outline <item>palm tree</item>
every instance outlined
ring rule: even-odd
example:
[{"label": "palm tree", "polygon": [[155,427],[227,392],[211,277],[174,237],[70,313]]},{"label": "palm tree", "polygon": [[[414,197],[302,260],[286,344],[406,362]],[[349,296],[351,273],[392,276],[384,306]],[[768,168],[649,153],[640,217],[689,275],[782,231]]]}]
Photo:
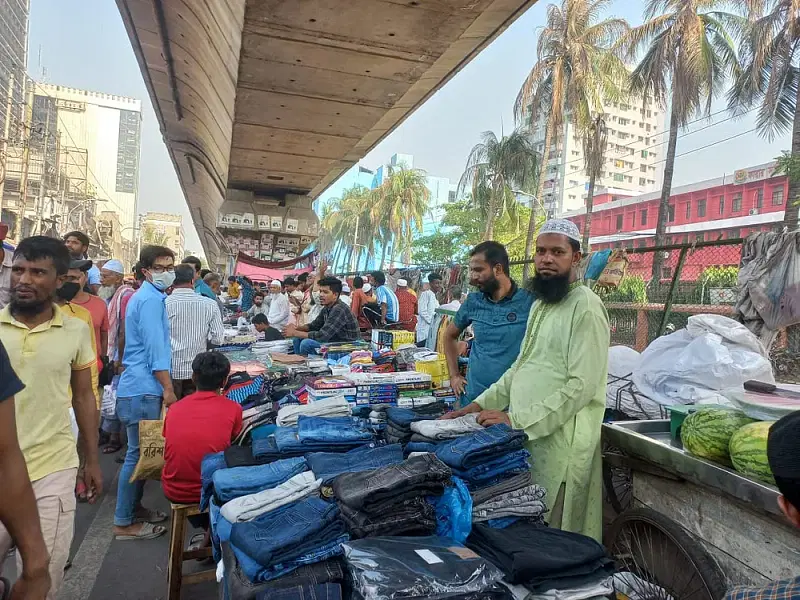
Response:
[{"label": "palm tree", "polygon": [[487,131],[482,134],[480,143],[474,146],[469,155],[465,169],[459,182],[456,194],[460,196],[468,190],[471,195],[473,205],[479,209],[486,220],[486,225],[483,240],[493,239],[495,221],[507,214],[516,220],[516,201],[515,188],[527,191],[533,189],[539,162],[539,158],[527,133],[520,130],[516,130],[509,135],[498,140],[493,131]]},{"label": "palm tree", "polygon": [[429,206],[430,192],[427,186],[427,176],[423,170],[400,167],[390,167],[386,178],[372,196],[371,212],[374,232],[384,229],[383,245],[385,250],[388,243],[392,243],[393,250],[402,250],[404,262],[409,263],[411,256],[411,246],[415,233],[421,232],[424,218]]},{"label": "palm tree", "polygon": [[605,160],[605,153],[607,145],[607,129],[603,114],[598,114],[592,121],[586,131],[583,141],[583,154],[585,170],[589,177],[588,194],[586,200],[586,215],[583,234],[583,251],[587,253],[590,251],[590,233],[595,185],[597,178],[601,176]]},{"label": "palm tree", "polygon": [[[729,0],[648,0],[645,12],[645,23],[630,30],[620,43],[630,60],[634,60],[643,48],[645,53],[631,74],[630,91],[643,99],[651,98],[662,107],[671,103],[668,144],[661,198],[656,228],[655,245],[663,245],[665,238],[678,132],[692,118],[700,114],[709,114],[712,100],[721,91],[729,74],[737,72],[737,58],[733,40],[727,29],[738,20],[734,15],[717,10]],[[657,252],[654,258],[651,283],[660,281],[663,254]]]},{"label": "palm tree", "polygon": [[[582,134],[590,124],[592,114],[602,111],[603,102],[617,97],[627,72],[621,59],[609,49],[628,31],[628,24],[622,19],[600,17],[612,0],[561,0],[560,5],[548,5],[546,25],[540,30],[537,46],[537,59],[517,96],[514,111],[518,122],[526,118],[528,126],[533,129],[540,124],[544,125],[544,158],[541,162],[536,196],[541,202],[549,161],[552,157],[551,146],[562,129],[565,119],[569,118]],[[531,256],[537,219],[535,203],[529,223],[526,241],[526,258]],[[523,276],[527,277],[530,266],[526,263]]]},{"label": "palm tree", "polygon": [[142,232],[142,241],[144,245],[149,245],[164,246],[169,242],[169,237],[166,232],[151,225],[145,225]]},{"label": "palm tree", "polygon": [[[797,65],[800,58],[800,3],[796,0],[739,0],[749,12],[739,53],[742,67],[728,95],[730,108],[735,111],[758,105],[757,128],[771,141],[775,136],[791,130],[791,157],[800,156],[800,70]],[[789,188],[784,223],[789,230],[798,229],[798,212],[800,208],[800,177],[789,177]],[[786,163],[779,162],[779,167],[785,169]]]}]

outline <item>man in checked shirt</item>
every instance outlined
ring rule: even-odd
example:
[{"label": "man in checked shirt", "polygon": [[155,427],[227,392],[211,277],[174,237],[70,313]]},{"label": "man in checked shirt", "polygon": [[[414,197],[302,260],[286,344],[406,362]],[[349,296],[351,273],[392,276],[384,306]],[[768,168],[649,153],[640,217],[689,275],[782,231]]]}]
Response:
[{"label": "man in checked shirt", "polygon": [[[795,411],[776,422],[770,428],[767,446],[769,464],[781,495],[778,500],[780,508],[791,523],[800,529],[800,411]],[[800,576],[791,579],[778,580],[761,587],[755,588],[741,586],[732,588],[726,596],[726,600],[800,600]],[[800,573],[800,563],[798,563],[796,572]]]}]

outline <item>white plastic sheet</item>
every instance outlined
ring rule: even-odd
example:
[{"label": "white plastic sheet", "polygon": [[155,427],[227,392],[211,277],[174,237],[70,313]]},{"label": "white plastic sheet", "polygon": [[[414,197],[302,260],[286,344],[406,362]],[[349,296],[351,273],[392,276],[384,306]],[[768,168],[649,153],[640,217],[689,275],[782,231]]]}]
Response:
[{"label": "white plastic sheet", "polygon": [[662,405],[687,404],[731,404],[720,391],[733,387],[741,386],[745,381],[756,380],[768,383],[775,382],[766,350],[756,336],[740,323],[724,316],[703,314],[690,317],[687,328],[654,340],[641,355],[639,364],[633,373],[633,380],[638,389],[648,397]]}]

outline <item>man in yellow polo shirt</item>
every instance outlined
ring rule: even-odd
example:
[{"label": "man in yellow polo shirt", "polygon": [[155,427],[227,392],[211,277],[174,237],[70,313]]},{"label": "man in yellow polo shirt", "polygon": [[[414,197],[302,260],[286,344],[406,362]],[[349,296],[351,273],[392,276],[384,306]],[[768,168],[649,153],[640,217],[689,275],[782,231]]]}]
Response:
[{"label": "man in yellow polo shirt", "polygon": [[[52,584],[47,600],[57,598],[74,531],[75,502],[74,487],[78,464],[78,458],[69,415],[70,400],[67,388],[72,388],[72,405],[85,448],[86,462],[84,477],[90,503],[102,492],[102,479],[98,461],[97,440],[98,433],[97,412],[89,368],[96,359],[91,347],[90,331],[86,324],[61,312],[53,302],[56,291],[66,275],[70,260],[68,250],[57,240],[42,235],[21,240],[13,255],[10,303],[0,313],[0,340],[6,348],[13,368],[26,387],[16,397],[15,411],[19,440],[33,488],[46,545],[52,554],[49,567]],[[13,541],[5,529],[0,526],[0,567]]]}]

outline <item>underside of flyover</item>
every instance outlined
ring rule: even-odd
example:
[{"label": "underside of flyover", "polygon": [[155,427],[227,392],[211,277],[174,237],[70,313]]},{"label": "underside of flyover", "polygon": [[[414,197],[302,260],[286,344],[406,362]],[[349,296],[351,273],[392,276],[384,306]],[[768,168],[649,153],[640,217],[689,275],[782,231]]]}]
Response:
[{"label": "underside of flyover", "polygon": [[529,7],[536,0],[116,0],[145,80],[168,148],[209,261],[221,262],[229,251],[217,229],[217,216],[227,201],[311,209],[311,201],[353,165]]}]

